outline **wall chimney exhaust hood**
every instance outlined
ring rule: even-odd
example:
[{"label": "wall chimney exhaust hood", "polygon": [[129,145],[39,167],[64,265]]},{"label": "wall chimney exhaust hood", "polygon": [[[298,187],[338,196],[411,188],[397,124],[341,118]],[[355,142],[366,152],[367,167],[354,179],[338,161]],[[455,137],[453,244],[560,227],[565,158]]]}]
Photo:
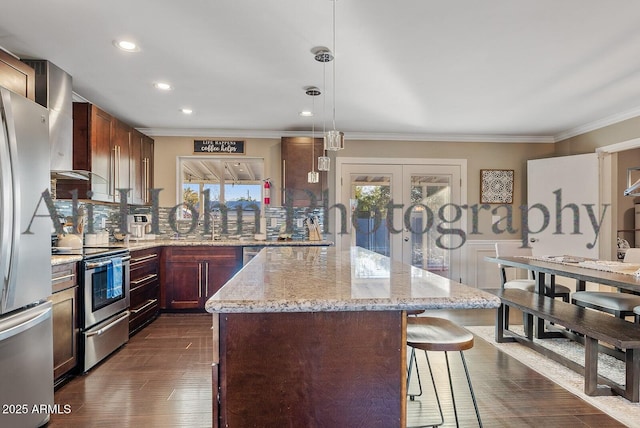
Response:
[{"label": "wall chimney exhaust hood", "polygon": [[35,69],[35,101],[49,110],[49,116],[51,159],[50,167],[52,179],[63,180],[90,180],[90,172],[73,170],[73,117],[72,78],[69,74],[47,60],[39,60],[23,59],[22,61]]}]

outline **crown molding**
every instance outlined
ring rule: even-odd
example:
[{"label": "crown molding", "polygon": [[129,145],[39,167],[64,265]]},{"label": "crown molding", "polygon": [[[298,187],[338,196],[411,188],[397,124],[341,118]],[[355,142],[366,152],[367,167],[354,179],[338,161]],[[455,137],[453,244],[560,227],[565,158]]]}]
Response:
[{"label": "crown molding", "polygon": [[[552,143],[556,142],[553,136],[502,135],[464,134],[420,134],[386,133],[345,132],[345,140],[419,141],[426,142],[479,142],[502,143]],[[299,136],[306,136],[311,137],[312,133],[308,131],[247,130],[220,129],[206,128],[137,128],[140,132],[153,137],[165,136],[172,137],[199,137],[234,138],[259,138],[278,139],[282,137]],[[321,136],[321,132],[314,135]]]},{"label": "crown molding", "polygon": [[570,129],[557,134],[554,138],[555,142],[559,142],[573,137],[593,131],[630,119],[640,116],[640,106],[627,111],[619,113]]}]

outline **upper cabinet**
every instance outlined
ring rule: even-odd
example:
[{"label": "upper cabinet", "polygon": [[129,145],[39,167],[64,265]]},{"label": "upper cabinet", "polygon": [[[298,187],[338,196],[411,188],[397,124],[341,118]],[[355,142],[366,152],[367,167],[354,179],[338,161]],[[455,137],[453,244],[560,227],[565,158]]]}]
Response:
[{"label": "upper cabinet", "polygon": [[34,69],[26,64],[22,63],[19,59],[0,49],[0,86],[4,87],[30,99],[35,101],[35,73]]},{"label": "upper cabinet", "polygon": [[134,129],[132,132],[130,152],[130,186],[132,190],[130,194],[132,204],[150,204],[150,190],[153,186],[153,160],[154,140],[138,131]]},{"label": "upper cabinet", "polygon": [[70,198],[72,189],[77,189],[79,199],[88,198],[88,191],[92,192],[90,199],[102,202],[120,202],[121,192],[117,189],[130,189],[126,201],[131,204],[147,204],[151,202],[147,192],[151,186],[153,155],[153,140],[93,104],[87,103],[73,103],[73,169],[91,171],[91,180],[87,182],[72,180],[57,183],[57,194],[59,198]]},{"label": "upper cabinet", "polygon": [[[322,138],[296,137],[282,137],[281,142],[282,178],[283,187],[282,205],[291,204],[296,207],[307,207],[311,205],[312,199],[310,193],[314,195],[316,199],[315,204],[319,206],[323,203],[324,192],[327,188],[327,179],[326,172],[319,172],[320,178],[319,183],[308,183],[307,175],[311,168],[313,163],[314,170],[318,172],[317,165],[317,158],[323,154],[324,147]],[[312,140],[314,143],[312,147]]]}]

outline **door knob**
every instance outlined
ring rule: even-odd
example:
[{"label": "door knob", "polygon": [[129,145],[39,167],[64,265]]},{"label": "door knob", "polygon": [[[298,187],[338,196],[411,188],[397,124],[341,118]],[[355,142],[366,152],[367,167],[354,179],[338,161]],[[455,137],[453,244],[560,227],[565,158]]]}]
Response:
[{"label": "door knob", "polygon": [[535,238],[530,238],[530,242],[534,243],[539,241],[539,239]]}]

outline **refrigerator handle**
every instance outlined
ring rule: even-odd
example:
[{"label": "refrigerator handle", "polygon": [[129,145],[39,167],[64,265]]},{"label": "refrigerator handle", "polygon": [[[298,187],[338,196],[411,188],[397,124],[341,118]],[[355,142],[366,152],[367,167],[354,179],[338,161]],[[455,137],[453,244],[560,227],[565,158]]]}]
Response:
[{"label": "refrigerator handle", "polygon": [[14,251],[15,239],[15,204],[13,168],[12,160],[13,156],[9,139],[10,130],[8,125],[9,113],[7,110],[10,106],[8,97],[8,93],[4,90],[0,90],[0,121],[2,125],[0,129],[0,206],[1,210],[0,215],[0,239],[3,244],[0,248],[0,265],[2,282],[0,285],[0,302],[3,306],[7,305],[7,295],[12,279],[13,262],[12,255]]},{"label": "refrigerator handle", "polygon": [[2,183],[5,191],[3,202],[4,211],[2,214],[8,216],[3,220],[8,223],[3,225],[3,234],[8,233],[2,236],[5,254],[2,259],[4,265],[2,299],[1,304],[5,307],[13,301],[14,297],[15,279],[13,273],[16,269],[20,228],[19,222],[20,188],[19,180],[16,179],[17,151],[17,144],[13,113],[11,106],[10,94],[8,90],[2,89],[0,93],[2,107],[3,137],[7,152],[3,169],[7,167],[8,174],[2,177],[9,181]]},{"label": "refrigerator handle", "polygon": [[46,304],[44,308],[39,311],[36,315],[25,320],[15,325],[12,325],[5,329],[3,329],[3,325],[0,323],[0,342],[8,339],[22,333],[44,321],[51,316],[52,309],[51,304]]}]

